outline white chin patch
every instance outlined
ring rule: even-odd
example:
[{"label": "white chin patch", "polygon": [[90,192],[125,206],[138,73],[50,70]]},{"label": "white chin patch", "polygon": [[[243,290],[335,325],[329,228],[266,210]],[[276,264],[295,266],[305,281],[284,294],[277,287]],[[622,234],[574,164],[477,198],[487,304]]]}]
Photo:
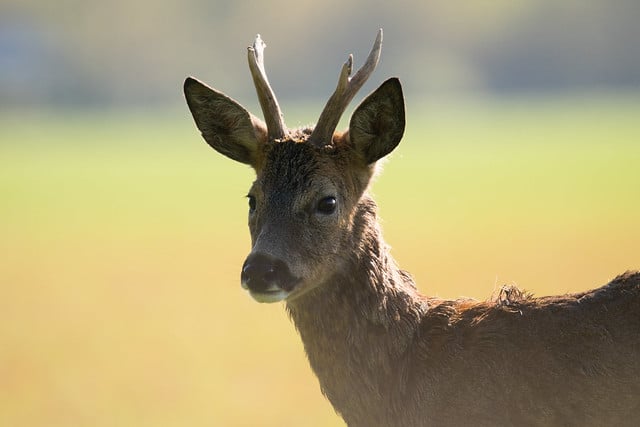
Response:
[{"label": "white chin patch", "polygon": [[250,295],[258,302],[263,303],[273,303],[282,301],[286,299],[289,294],[289,292],[279,289],[279,290],[264,292],[254,292],[250,291]]}]

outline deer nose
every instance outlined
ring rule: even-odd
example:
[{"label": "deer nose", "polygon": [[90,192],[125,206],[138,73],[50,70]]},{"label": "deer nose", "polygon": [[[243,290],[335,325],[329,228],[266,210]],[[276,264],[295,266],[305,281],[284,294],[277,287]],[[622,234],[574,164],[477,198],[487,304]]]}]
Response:
[{"label": "deer nose", "polygon": [[242,287],[250,291],[255,298],[255,294],[265,294],[283,292],[287,293],[291,291],[295,283],[295,280],[285,262],[265,254],[261,253],[252,253],[246,260],[242,268],[241,277]]}]

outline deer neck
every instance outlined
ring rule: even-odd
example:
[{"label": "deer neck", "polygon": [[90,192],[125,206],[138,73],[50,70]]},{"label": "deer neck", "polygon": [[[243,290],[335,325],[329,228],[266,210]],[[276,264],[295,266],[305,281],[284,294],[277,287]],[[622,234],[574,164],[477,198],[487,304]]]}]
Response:
[{"label": "deer neck", "polygon": [[300,334],[311,365],[319,380],[323,391],[340,412],[358,413],[357,407],[371,407],[370,403],[362,406],[359,399],[383,398],[393,391],[392,383],[397,381],[401,362],[414,338],[421,318],[426,310],[426,301],[420,297],[410,276],[398,269],[383,239],[377,222],[375,202],[366,198],[358,207],[355,215],[351,246],[354,250],[346,258],[345,262],[328,281],[296,300],[287,304],[287,308]]}]

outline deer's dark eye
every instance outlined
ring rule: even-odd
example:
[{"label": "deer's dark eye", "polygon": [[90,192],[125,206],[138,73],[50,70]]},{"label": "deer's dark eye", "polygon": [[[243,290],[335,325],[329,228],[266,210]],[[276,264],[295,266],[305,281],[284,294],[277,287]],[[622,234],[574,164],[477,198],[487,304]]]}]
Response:
[{"label": "deer's dark eye", "polygon": [[335,211],[337,203],[335,197],[331,196],[324,198],[320,200],[317,206],[317,211],[322,214],[328,215],[333,213]]},{"label": "deer's dark eye", "polygon": [[255,196],[249,195],[247,196],[248,200],[249,208],[249,212],[252,213],[255,211],[256,207],[256,200]]}]

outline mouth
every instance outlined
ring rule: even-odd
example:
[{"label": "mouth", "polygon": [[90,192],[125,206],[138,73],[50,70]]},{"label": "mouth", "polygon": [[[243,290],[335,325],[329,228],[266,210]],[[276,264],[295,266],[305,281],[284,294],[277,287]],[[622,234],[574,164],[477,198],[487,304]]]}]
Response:
[{"label": "mouth", "polygon": [[244,281],[241,284],[242,288],[248,291],[252,298],[258,302],[263,303],[272,303],[279,302],[284,300],[290,295],[291,291],[287,291],[278,286],[274,284],[270,284],[266,289],[256,290],[251,290]]},{"label": "mouth", "polygon": [[286,300],[290,293],[290,292],[280,289],[275,290],[261,291],[259,292],[250,290],[249,292],[253,299],[261,303],[274,303]]}]

